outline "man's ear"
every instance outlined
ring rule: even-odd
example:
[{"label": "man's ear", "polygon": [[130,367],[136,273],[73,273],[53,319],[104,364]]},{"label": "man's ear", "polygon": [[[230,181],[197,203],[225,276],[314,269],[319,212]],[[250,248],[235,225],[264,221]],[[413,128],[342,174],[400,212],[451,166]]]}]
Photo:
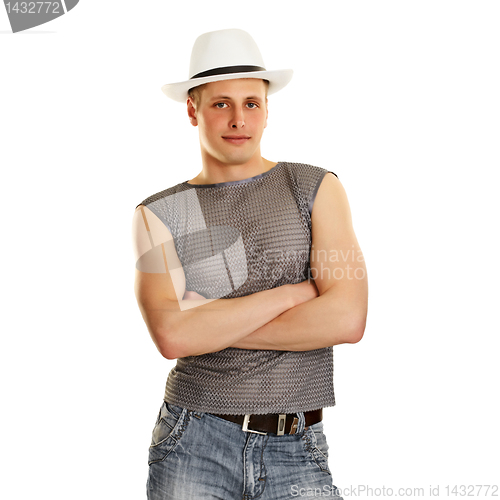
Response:
[{"label": "man's ear", "polygon": [[190,121],[193,126],[197,126],[198,122],[197,123],[196,109],[194,105],[194,103],[191,97],[188,97],[187,102],[187,111]]}]

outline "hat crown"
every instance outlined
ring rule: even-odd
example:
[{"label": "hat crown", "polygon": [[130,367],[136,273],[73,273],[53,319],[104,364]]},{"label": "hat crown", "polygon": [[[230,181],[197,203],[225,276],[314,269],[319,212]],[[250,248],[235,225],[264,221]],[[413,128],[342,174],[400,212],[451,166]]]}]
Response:
[{"label": "hat crown", "polygon": [[189,75],[189,79],[200,73],[217,68],[221,68],[233,66],[257,66],[265,68],[264,62],[259,49],[256,43],[249,33],[239,29],[226,29],[202,34],[196,40],[193,47],[190,64]]}]

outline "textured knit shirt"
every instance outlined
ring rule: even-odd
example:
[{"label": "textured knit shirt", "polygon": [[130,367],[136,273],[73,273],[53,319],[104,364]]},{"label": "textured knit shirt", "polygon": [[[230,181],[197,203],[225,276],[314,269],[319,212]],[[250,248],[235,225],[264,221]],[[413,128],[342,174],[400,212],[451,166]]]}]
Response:
[{"label": "textured knit shirt", "polygon": [[[328,170],[305,164],[281,162],[268,171],[243,180],[203,185],[190,184],[186,181],[151,196],[141,203],[153,212],[169,229],[186,278],[186,290],[194,291],[207,298],[231,298],[244,296],[288,284],[300,283],[310,277],[311,215],[316,193]],[[217,352],[179,358],[168,376],[164,397],[167,402],[196,411],[224,414],[254,414],[302,412],[335,405],[333,382],[333,347],[305,351],[249,350],[229,347]],[[305,329],[304,336],[311,334]]]}]

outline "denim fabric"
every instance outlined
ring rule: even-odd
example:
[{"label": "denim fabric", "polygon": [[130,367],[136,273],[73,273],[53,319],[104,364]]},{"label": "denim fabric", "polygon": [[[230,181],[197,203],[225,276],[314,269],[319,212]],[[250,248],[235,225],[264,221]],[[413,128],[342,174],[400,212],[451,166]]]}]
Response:
[{"label": "denim fabric", "polygon": [[192,411],[163,401],[154,427],[149,452],[149,473],[147,481],[147,500],[218,499],[222,500],[241,499],[277,500],[294,498],[321,497],[338,499],[328,463],[328,445],[323,430],[323,421],[304,429],[304,413],[298,413],[298,428],[295,434],[279,436],[272,433],[264,435],[243,431],[240,426],[209,413]]}]

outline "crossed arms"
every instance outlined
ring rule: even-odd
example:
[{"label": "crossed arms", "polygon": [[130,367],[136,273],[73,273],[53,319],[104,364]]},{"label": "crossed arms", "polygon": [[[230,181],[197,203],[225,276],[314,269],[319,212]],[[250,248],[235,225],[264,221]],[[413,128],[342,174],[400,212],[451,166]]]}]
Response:
[{"label": "crossed arms", "polygon": [[171,234],[161,221],[149,210],[141,204],[136,210],[133,221],[133,241],[136,258],[143,256],[143,265],[136,269],[135,292],[139,307],[152,339],[160,353],[168,359],[219,351],[226,348],[287,350],[294,351],[310,350],[345,343],[356,343],[362,338],[366,324],[368,289],[365,263],[353,229],[350,210],[346,194],[340,182],[333,174],[327,173],[318,189],[312,212],[312,243],[310,260],[311,278],[301,283],[283,286],[242,297],[227,299],[205,299],[194,292],[185,290],[185,278],[176,253]]}]

